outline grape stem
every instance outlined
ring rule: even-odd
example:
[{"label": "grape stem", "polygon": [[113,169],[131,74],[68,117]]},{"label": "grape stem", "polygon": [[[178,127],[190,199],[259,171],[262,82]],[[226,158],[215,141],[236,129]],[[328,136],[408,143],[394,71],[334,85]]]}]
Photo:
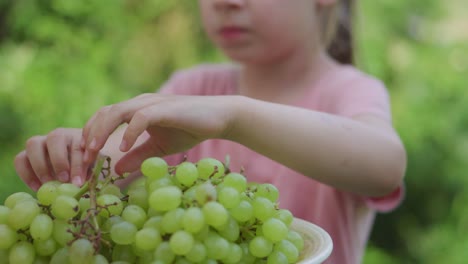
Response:
[{"label": "grape stem", "polygon": [[97,184],[103,167],[104,161],[107,159],[103,157],[98,159],[96,164],[94,168],[93,167],[93,172],[91,176],[91,178],[87,183],[89,192],[90,200],[90,211],[94,212],[91,216],[92,223],[94,226],[95,230],[99,230],[99,225],[96,217],[97,207],[97,196],[96,192]]}]

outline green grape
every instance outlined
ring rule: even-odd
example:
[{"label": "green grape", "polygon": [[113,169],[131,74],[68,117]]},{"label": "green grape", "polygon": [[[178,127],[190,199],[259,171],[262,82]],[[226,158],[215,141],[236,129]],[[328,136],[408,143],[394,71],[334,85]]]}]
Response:
[{"label": "green grape", "polygon": [[161,235],[160,234],[158,230],[153,228],[143,228],[136,233],[135,238],[135,246],[139,249],[146,251],[144,250],[154,250],[162,241]]},{"label": "green grape", "polygon": [[287,257],[281,252],[278,251],[274,251],[268,256],[267,260],[267,264],[287,264],[289,263]]},{"label": "green grape", "polygon": [[194,239],[191,233],[188,232],[183,230],[179,230],[174,233],[170,238],[169,243],[171,250],[177,255],[184,255],[190,252],[194,244]]},{"label": "green grape", "polygon": [[199,263],[204,264],[217,264],[219,263],[215,260],[211,259],[207,259]]},{"label": "green grape", "polygon": [[32,199],[25,199],[17,202],[14,207],[10,211],[8,218],[8,222],[9,226],[17,230],[25,228],[29,226],[34,219],[40,212],[40,208],[38,205],[36,200]]},{"label": "green grape", "polygon": [[52,238],[51,238],[42,241],[36,240],[33,241],[33,245],[38,256],[50,256],[55,253],[55,252],[57,249],[57,242]]},{"label": "green grape", "polygon": [[191,207],[184,211],[185,212],[182,218],[182,225],[184,229],[185,230],[193,234],[199,232],[205,225],[205,220],[203,212],[200,208],[196,207]]},{"label": "green grape", "polygon": [[69,263],[72,264],[92,263],[92,262],[94,258],[94,250],[93,245],[89,240],[82,238],[78,239],[72,243],[69,249]]},{"label": "green grape", "polygon": [[287,235],[289,230],[287,226],[281,220],[274,218],[270,218],[263,223],[262,227],[263,235],[268,239],[273,242],[277,242],[286,238]]},{"label": "green grape", "polygon": [[228,212],[224,207],[224,206],[219,203],[214,201],[211,201],[206,203],[203,207],[203,213],[207,224],[214,227],[219,227],[224,225],[228,220],[229,213]]},{"label": "green grape", "polygon": [[35,256],[35,251],[33,246],[31,243],[24,241],[20,241],[12,246],[9,252],[9,263],[12,264],[31,264],[34,262]]},{"label": "green grape", "polygon": [[146,184],[151,180],[146,177],[140,177],[134,180],[130,183],[128,185],[127,190],[130,191],[131,191],[137,188],[142,187],[146,187]]},{"label": "green grape", "polygon": [[37,199],[41,205],[51,205],[58,195],[59,193],[58,188],[60,184],[59,182],[55,181],[50,181],[45,183],[38,189],[38,190],[36,194]]},{"label": "green grape", "polygon": [[224,177],[223,183],[226,187],[230,187],[234,188],[240,193],[245,191],[247,187],[247,182],[246,178],[242,174],[238,173],[231,172]]},{"label": "green grape", "polygon": [[250,253],[249,248],[249,244],[246,242],[241,242],[240,245],[241,248],[243,253],[242,256],[241,260],[239,263],[247,264],[251,264],[255,263],[256,259],[256,257],[255,257]]},{"label": "green grape", "polygon": [[260,236],[255,236],[249,243],[249,252],[254,256],[258,258],[262,258],[266,257],[272,252],[273,248],[273,243],[264,237]]},{"label": "green grape", "polygon": [[158,211],[154,210],[153,208],[149,207],[147,210],[147,217],[150,218],[156,216],[161,216],[166,212]]},{"label": "green grape", "polygon": [[58,195],[63,195],[71,197],[74,197],[80,190],[81,189],[77,186],[73,184],[69,183],[63,183],[58,186]]},{"label": "green grape", "polygon": [[57,243],[62,247],[66,246],[67,242],[71,241],[73,239],[73,235],[67,230],[74,230],[73,226],[67,223],[67,221],[62,219],[55,219],[53,225],[53,229],[52,236]]},{"label": "green grape", "polygon": [[286,224],[287,227],[289,227],[293,221],[294,220],[294,216],[293,215],[289,210],[285,209],[280,209],[276,211],[275,216],[275,217],[279,219]]},{"label": "green grape", "polygon": [[110,233],[112,239],[116,244],[123,245],[128,245],[132,243],[133,243],[137,230],[137,228],[131,223],[124,221],[122,221],[122,222],[114,224],[111,228]]},{"label": "green grape", "polygon": [[295,246],[298,250],[300,252],[303,250],[304,246],[304,238],[297,232],[293,230],[289,230],[286,239],[295,245]]},{"label": "green grape", "polygon": [[276,243],[274,247],[274,250],[282,253],[287,257],[289,263],[296,263],[298,259],[299,255],[299,252],[295,245],[288,240],[284,239],[286,240],[282,240]]},{"label": "green grape", "polygon": [[154,216],[148,219],[147,220],[143,226],[143,228],[153,228],[157,230],[160,230],[161,226],[162,218],[164,217],[160,216]]},{"label": "green grape", "polygon": [[187,258],[181,257],[177,257],[174,263],[175,264],[193,264],[186,259]]},{"label": "green grape", "polygon": [[68,247],[62,247],[55,252],[51,259],[50,264],[63,264],[68,263]]},{"label": "green grape", "polygon": [[100,195],[107,194],[113,195],[118,197],[122,197],[123,196],[121,191],[119,187],[118,186],[114,184],[109,183],[99,189],[101,190],[99,191]]},{"label": "green grape", "polygon": [[135,263],[137,257],[134,253],[131,245],[117,245],[119,244],[115,245],[112,251],[112,258],[113,262],[111,263],[116,263],[121,262],[122,264],[125,263]]},{"label": "green grape", "polygon": [[259,184],[257,187],[256,193],[256,197],[263,197],[269,199],[271,202],[276,203],[278,199],[279,195],[279,192],[277,188],[273,184],[267,183],[262,183],[264,184]]},{"label": "green grape", "polygon": [[110,263],[108,261],[103,255],[99,254],[94,256],[94,259],[92,263],[95,264],[106,264]]},{"label": "green grape", "polygon": [[[33,264],[49,264],[50,262],[50,261],[49,257],[40,256],[36,256],[35,261],[34,259]],[[2,263],[1,261],[0,263]]]},{"label": "green grape", "polygon": [[91,205],[90,201],[91,202],[89,197],[81,197],[78,201],[80,209],[80,213],[85,215],[89,208],[90,208]]},{"label": "green grape", "polygon": [[195,185],[191,187],[183,192],[182,199],[182,206],[185,207],[190,207],[198,204],[196,201],[196,187],[199,185]]},{"label": "green grape", "polygon": [[136,263],[141,264],[152,264],[154,259],[154,249],[150,251],[144,251],[139,255],[138,255]]},{"label": "green grape", "polygon": [[195,239],[192,249],[185,255],[186,259],[192,262],[193,263],[197,263],[202,261],[207,257],[207,253],[205,245],[199,241],[196,241]]},{"label": "green grape", "polygon": [[29,231],[32,238],[36,241],[43,241],[49,239],[49,237],[51,237],[53,230],[53,220],[46,214],[38,214],[31,223]]},{"label": "green grape", "polygon": [[9,253],[8,250],[2,249],[0,249],[0,264],[8,264],[8,257]]},{"label": "green grape", "polygon": [[7,206],[0,205],[0,224],[7,224],[8,220],[8,216],[10,211],[10,208],[6,207]]},{"label": "green grape", "polygon": [[168,165],[164,159],[157,157],[152,157],[143,161],[141,165],[141,173],[150,179],[159,179],[167,175],[168,173]]},{"label": "green grape", "polygon": [[252,204],[248,201],[246,200],[242,200],[236,207],[229,209],[229,211],[233,218],[235,219],[239,222],[245,222],[250,220],[253,219],[254,215],[253,208]]},{"label": "green grape", "polygon": [[233,207],[237,206],[240,202],[240,195],[238,191],[234,188],[230,187],[224,187],[219,190],[218,195],[218,201],[227,209],[233,208]]},{"label": "green grape", "polygon": [[165,234],[171,234],[181,229],[182,227],[182,220],[185,213],[185,210],[182,208],[177,208],[168,212],[162,217],[161,224],[161,231]]},{"label": "green grape", "polygon": [[182,198],[182,194],[181,190],[177,187],[173,186],[169,186],[165,187],[162,187],[156,190],[151,193],[149,199],[149,203],[150,207],[157,211],[168,211],[177,208],[181,203]]},{"label": "green grape", "polygon": [[199,160],[196,164],[198,172],[199,178],[206,180],[210,178],[217,179],[224,175],[225,171],[224,165],[218,160],[213,158],[204,158]]},{"label": "green grape", "polygon": [[197,201],[199,205],[204,205],[206,202],[211,201],[216,201],[217,199],[217,192],[216,187],[210,182],[212,181],[207,181],[197,186],[195,192],[196,201]]},{"label": "green grape", "polygon": [[206,248],[208,258],[218,260],[220,260],[224,258],[228,255],[230,249],[230,245],[228,241],[212,231],[210,231],[206,237],[203,242]]},{"label": "green grape", "polygon": [[123,206],[122,202],[120,198],[114,195],[108,194],[98,195],[96,202],[98,206],[102,208],[99,213],[100,216],[107,217],[115,215],[119,215],[121,214],[123,210]]},{"label": "green grape", "polygon": [[211,228],[207,225],[205,224],[202,229],[198,232],[194,234],[195,239],[201,241],[205,240],[211,230]]},{"label": "green grape", "polygon": [[31,194],[24,192],[18,192],[12,194],[7,197],[4,203],[4,205],[10,209],[13,209],[17,202],[24,200],[30,199],[34,199],[34,198]]},{"label": "green grape", "polygon": [[129,195],[128,200],[128,204],[135,205],[139,206],[140,207],[145,210],[147,210],[149,206],[148,203],[148,193],[145,187],[146,186],[138,186],[128,191],[127,194]]},{"label": "green grape", "polygon": [[223,263],[229,264],[234,263],[240,263],[241,260],[243,255],[243,251],[241,247],[238,245],[234,243],[232,243],[231,242],[230,247],[228,254],[223,258]]},{"label": "green grape", "polygon": [[236,241],[239,237],[240,233],[240,228],[238,223],[233,217],[229,217],[227,223],[220,228],[217,228],[219,234],[226,239],[231,242],[232,242]]},{"label": "green grape", "polygon": [[123,219],[124,220],[133,224],[139,229],[143,226],[147,218],[146,213],[142,208],[136,205],[128,205],[123,210],[121,215]]},{"label": "green grape", "polygon": [[18,235],[14,229],[5,224],[0,224],[0,250],[8,249],[17,241],[18,237]]},{"label": "green grape", "polygon": [[149,194],[160,188],[165,187],[171,186],[175,186],[173,181],[172,180],[169,176],[167,176],[156,180],[154,180],[148,183],[147,190]]},{"label": "green grape", "polygon": [[63,195],[59,195],[52,204],[51,207],[51,211],[54,216],[61,219],[70,219],[76,216],[80,211],[79,204],[77,200],[73,197]]},{"label": "green grape", "polygon": [[264,221],[271,217],[275,214],[275,209],[274,205],[269,199],[262,197],[256,197],[253,201],[252,203],[254,216],[261,221]]},{"label": "green grape", "polygon": [[184,186],[185,186],[189,187],[193,185],[198,178],[198,173],[197,168],[193,163],[189,162],[186,161],[179,164],[176,169],[175,176],[178,181]]},{"label": "green grape", "polygon": [[168,241],[163,241],[157,248],[154,253],[154,260],[157,261],[161,261],[164,263],[172,263],[175,259],[175,255],[170,246]]},{"label": "green grape", "polygon": [[113,225],[114,225],[123,221],[122,217],[117,215],[115,215],[108,218],[104,221],[104,223],[101,228],[104,233],[109,233]]}]

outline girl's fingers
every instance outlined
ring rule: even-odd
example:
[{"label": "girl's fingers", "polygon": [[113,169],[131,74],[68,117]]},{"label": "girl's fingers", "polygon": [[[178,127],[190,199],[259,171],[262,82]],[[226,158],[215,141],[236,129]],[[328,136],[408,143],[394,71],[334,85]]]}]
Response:
[{"label": "girl's fingers", "polygon": [[62,129],[56,129],[47,135],[46,143],[51,165],[58,180],[62,182],[68,182],[70,179],[70,170],[69,153],[70,138],[66,138],[66,132]]},{"label": "girl's fingers", "polygon": [[127,101],[104,108],[99,111],[85,129],[85,142],[86,148],[85,161],[88,162],[95,159],[99,151],[104,145],[111,133],[113,133],[117,127],[124,123],[128,123],[132,119],[135,112],[158,101],[158,97],[155,97],[153,93],[152,95],[142,95]]},{"label": "girl's fingers", "polygon": [[150,111],[151,107],[147,107],[149,108],[142,109],[136,112],[133,116],[124,132],[122,137],[122,141],[119,149],[123,152],[130,150],[137,140],[140,135],[147,129],[150,124],[155,121],[150,120],[150,115],[152,120],[154,118],[149,111]]},{"label": "girl's fingers", "polygon": [[15,168],[19,176],[29,187],[35,191],[36,191],[40,188],[41,184],[41,182],[35,173],[31,165],[27,156],[26,151],[21,151],[15,158],[14,162]]},{"label": "girl's fingers", "polygon": [[142,162],[147,158],[155,156],[161,156],[165,155],[164,151],[158,145],[154,144],[154,140],[149,139],[139,146],[135,148],[130,151],[119,160],[115,165],[115,171],[121,175],[125,173],[131,173],[139,170]]},{"label": "girl's fingers", "polygon": [[71,166],[70,175],[72,183],[78,186],[80,186],[85,182],[87,175],[87,165],[84,164],[83,159],[83,154],[84,154],[83,150],[80,145],[80,141],[76,140],[71,141],[70,152]]},{"label": "girl's fingers", "polygon": [[54,178],[55,175],[52,170],[50,164],[48,157],[48,152],[46,148],[46,136],[36,136],[29,139],[26,144],[26,152],[28,159],[35,174],[41,182],[45,182],[49,180]]}]

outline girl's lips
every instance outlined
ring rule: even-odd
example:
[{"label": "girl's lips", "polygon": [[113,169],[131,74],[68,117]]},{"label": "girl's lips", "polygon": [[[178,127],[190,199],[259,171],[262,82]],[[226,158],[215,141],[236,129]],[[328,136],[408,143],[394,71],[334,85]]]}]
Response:
[{"label": "girl's lips", "polygon": [[236,40],[242,37],[247,31],[245,28],[243,28],[235,26],[228,26],[224,27],[219,30],[219,34],[223,39],[230,40]]}]

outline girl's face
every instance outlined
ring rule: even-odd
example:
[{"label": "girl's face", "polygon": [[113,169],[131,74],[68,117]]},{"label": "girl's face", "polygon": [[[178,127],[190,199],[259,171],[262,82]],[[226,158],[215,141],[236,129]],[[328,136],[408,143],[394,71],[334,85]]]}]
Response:
[{"label": "girl's face", "polygon": [[319,33],[318,18],[316,14],[316,6],[318,1],[332,1],[329,0],[205,0],[199,0],[203,25],[208,37],[232,59],[238,61],[246,63],[263,63],[273,61],[301,48],[309,48],[319,42]]}]

